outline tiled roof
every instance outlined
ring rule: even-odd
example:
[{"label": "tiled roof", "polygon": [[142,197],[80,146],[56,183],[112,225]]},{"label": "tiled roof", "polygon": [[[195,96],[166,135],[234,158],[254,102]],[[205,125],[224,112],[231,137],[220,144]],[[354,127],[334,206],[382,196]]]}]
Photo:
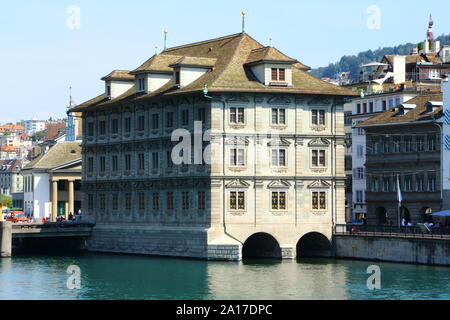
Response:
[{"label": "tiled roof", "polygon": [[103,80],[121,80],[134,81],[134,76],[130,74],[130,71],[124,70],[114,70],[110,74],[100,79]]},{"label": "tiled roof", "polygon": [[185,65],[188,66],[196,66],[213,67],[215,64],[217,60],[216,58],[193,57],[184,56],[174,63],[170,65],[170,67],[181,66]]},{"label": "tiled roof", "polygon": [[60,142],[51,147],[47,153],[41,155],[36,158],[23,168],[23,170],[38,169],[50,169],[69,162],[74,160],[81,159],[81,146],[79,142],[72,142],[67,141],[63,142]]},{"label": "tiled roof", "polygon": [[66,128],[66,122],[64,121],[59,121],[55,122],[50,122],[46,124],[46,134],[44,138],[44,140],[53,140],[58,138],[65,134]]},{"label": "tiled roof", "polygon": [[14,159],[12,160],[0,160],[0,173],[11,172],[19,172],[25,164],[27,162],[23,160]]},{"label": "tiled roof", "polygon": [[432,94],[428,94],[420,95],[408,101],[403,103],[403,105],[415,105],[415,108],[403,114],[399,114],[402,105],[393,108],[389,110],[374,116],[364,121],[357,124],[362,127],[367,125],[388,124],[410,122],[414,122],[435,119],[442,117],[442,106],[437,106],[432,112],[427,112],[427,104],[431,101],[438,101],[442,102],[442,93],[434,93]]},{"label": "tiled roof", "polygon": [[11,124],[7,125],[0,126],[0,132],[5,131],[23,131],[26,129],[22,126],[20,125],[16,125]]},{"label": "tiled roof", "polygon": [[[306,72],[308,68],[303,64],[286,56],[274,48],[265,47],[244,32],[228,36],[167,49],[157,55],[153,56],[138,68],[131,72],[132,74],[142,72],[153,71],[168,72],[173,70],[170,66],[184,59],[191,61],[211,61],[215,60],[214,67],[199,78],[188,85],[180,88],[174,88],[172,81],[155,91],[147,94],[136,93],[134,87],[121,96],[111,100],[106,99],[105,95],[101,95],[72,109],[72,111],[86,110],[86,108],[99,108],[108,106],[117,102],[131,102],[158,96],[168,96],[181,93],[201,92],[206,84],[210,92],[259,92],[320,94],[331,95],[354,96],[355,93],[345,88],[322,81]],[[292,87],[274,87],[266,86],[258,81],[246,65],[251,60],[255,60],[256,56],[282,59],[293,62],[292,71]]]}]

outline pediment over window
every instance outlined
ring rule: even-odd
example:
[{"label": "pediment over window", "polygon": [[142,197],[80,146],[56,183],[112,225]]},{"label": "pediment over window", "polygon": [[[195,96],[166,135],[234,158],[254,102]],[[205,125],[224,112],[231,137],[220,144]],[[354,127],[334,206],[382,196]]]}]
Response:
[{"label": "pediment over window", "polygon": [[230,182],[226,185],[226,188],[249,188],[250,184],[248,183],[243,180],[240,179],[236,179]]},{"label": "pediment over window", "polygon": [[268,100],[268,104],[287,105],[291,103],[291,99],[287,98],[289,97],[281,96],[274,96]]},{"label": "pediment over window", "polygon": [[279,179],[281,180],[276,180],[269,183],[268,188],[271,189],[288,188],[292,185],[288,182],[289,181]]},{"label": "pediment over window", "polygon": [[308,146],[313,147],[327,147],[331,144],[330,143],[327,139],[323,138],[313,138],[308,144]]},{"label": "pediment over window", "polygon": [[290,145],[291,144],[287,139],[283,138],[273,138],[275,139],[271,139],[268,143],[268,146],[284,146],[286,147]]},{"label": "pediment over window", "polygon": [[316,97],[314,98],[308,102],[308,105],[313,106],[329,106],[331,103],[331,101],[323,97]]},{"label": "pediment over window", "polygon": [[248,103],[251,101],[248,98],[242,95],[235,95],[230,97],[226,100],[227,102],[236,103]]},{"label": "pediment over window", "polygon": [[307,186],[309,187],[307,188],[311,189],[315,189],[319,188],[327,189],[331,187],[331,185],[327,182],[323,180],[316,180]]},{"label": "pediment over window", "polygon": [[238,136],[231,138],[227,140],[226,140],[225,144],[229,145],[233,145],[248,146],[249,144],[249,140],[247,137],[242,137]]}]

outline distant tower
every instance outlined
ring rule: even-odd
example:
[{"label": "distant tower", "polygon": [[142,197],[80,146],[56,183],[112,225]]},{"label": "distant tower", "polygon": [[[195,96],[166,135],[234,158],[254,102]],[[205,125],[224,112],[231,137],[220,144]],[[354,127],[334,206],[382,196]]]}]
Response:
[{"label": "distant tower", "polygon": [[431,44],[434,40],[433,28],[434,22],[431,14],[430,13],[429,24],[427,34],[427,40],[431,42]]},{"label": "distant tower", "polygon": [[67,108],[67,115],[66,134],[66,141],[76,141],[75,126],[75,122],[72,113],[68,112],[71,108],[75,106],[75,104],[72,98],[71,93],[71,88],[70,86],[69,105]]}]

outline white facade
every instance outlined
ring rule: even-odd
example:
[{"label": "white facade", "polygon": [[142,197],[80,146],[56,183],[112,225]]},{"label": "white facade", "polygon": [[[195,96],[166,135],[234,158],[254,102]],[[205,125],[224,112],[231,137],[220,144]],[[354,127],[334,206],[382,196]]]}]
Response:
[{"label": "white facade", "polygon": [[24,174],[24,211],[32,215],[36,220],[46,217],[50,217],[51,211],[50,178],[48,173],[32,173],[28,174]]},{"label": "white facade", "polygon": [[366,192],[366,178],[365,173],[366,151],[366,138],[364,130],[360,128],[354,128],[358,123],[366,120],[376,114],[392,108],[416,97],[419,93],[409,92],[400,92],[396,93],[382,94],[368,96],[362,98],[354,99],[352,102],[353,106],[352,113],[352,167],[353,171],[352,186],[352,205],[353,209],[352,218],[357,219],[363,218],[367,215]]},{"label": "white facade", "polygon": [[37,132],[46,130],[45,129],[45,127],[46,121],[44,120],[30,119],[32,120],[25,120],[24,122],[24,126],[27,134],[31,135]]},{"label": "white facade", "polygon": [[443,209],[447,210],[450,209],[450,200],[447,200],[450,193],[450,141],[450,83],[448,80],[442,82],[443,92],[443,107],[444,117],[442,118],[443,124],[442,130],[443,135],[442,144],[443,142],[442,151],[442,161],[443,179],[442,183],[444,196],[443,199]]}]

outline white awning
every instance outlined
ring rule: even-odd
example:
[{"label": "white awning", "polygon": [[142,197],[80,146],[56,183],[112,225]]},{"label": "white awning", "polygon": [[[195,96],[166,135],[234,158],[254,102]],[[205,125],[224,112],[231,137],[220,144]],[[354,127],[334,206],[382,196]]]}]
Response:
[{"label": "white awning", "polygon": [[376,62],[373,62],[359,66],[362,67],[373,67],[384,66],[388,66],[388,64]]}]

